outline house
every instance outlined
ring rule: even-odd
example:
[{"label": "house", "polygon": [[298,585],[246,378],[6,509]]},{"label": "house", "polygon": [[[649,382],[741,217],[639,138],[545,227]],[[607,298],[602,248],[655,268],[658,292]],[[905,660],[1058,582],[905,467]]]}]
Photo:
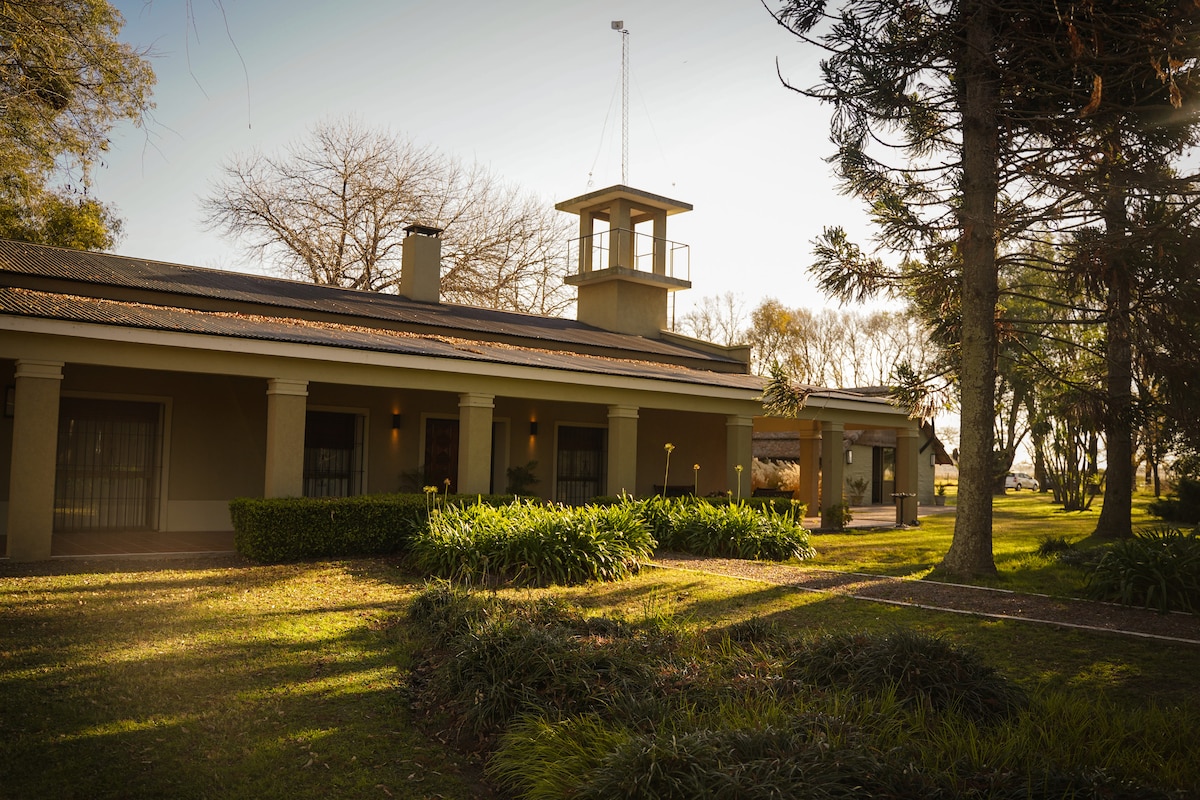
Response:
[{"label": "house", "polygon": [[[898,439],[895,429],[885,428],[863,429],[848,427],[843,430],[840,458],[844,466],[844,498],[849,505],[894,504],[893,494],[899,491],[896,476]],[[753,438],[753,456],[759,460],[799,465],[800,475],[820,473],[820,460],[810,452],[807,463],[801,459],[800,438],[795,431],[783,432],[756,431]],[[919,428],[917,451],[917,498],[920,505],[933,505],[935,492],[935,468],[939,465],[950,465],[954,462],[927,422]]]},{"label": "house", "polygon": [[[917,485],[918,425],[882,398],[815,390],[799,420],[764,417],[760,379],[749,373],[749,352],[685,338],[666,330],[669,294],[691,286],[677,262],[686,249],[666,238],[666,217],[691,209],[687,204],[619,185],[557,204],[581,220],[570,283],[578,287],[578,320],[548,318],[441,303],[439,230],[414,224],[406,232],[399,295],[373,294],[242,274],[0,240],[0,378],[7,391],[0,431],[0,522],[9,559],[49,559],[55,539],[81,531],[230,531],[228,502],[238,496],[312,496],[391,492],[431,485],[461,493],[504,492],[507,468],[537,462],[538,495],[567,503],[624,492],[645,496],[664,484],[696,486],[700,493],[748,494],[754,431],[795,431],[802,454],[823,453],[830,486],[841,486],[844,430],[889,430],[895,436],[896,487]],[[799,495],[817,509],[816,476]],[[675,444],[668,475],[663,449]]]}]

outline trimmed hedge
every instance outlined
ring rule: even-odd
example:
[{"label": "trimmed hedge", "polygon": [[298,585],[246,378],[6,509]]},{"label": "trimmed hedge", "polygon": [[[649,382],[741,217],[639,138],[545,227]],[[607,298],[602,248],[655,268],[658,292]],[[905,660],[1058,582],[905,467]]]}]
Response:
[{"label": "trimmed hedge", "polygon": [[[427,525],[429,500],[424,494],[388,494],[384,495],[365,495],[341,498],[239,498],[230,502],[230,511],[235,533],[235,547],[240,554],[254,561],[269,563],[321,558],[387,554],[404,549],[411,535]],[[449,503],[459,505],[481,502],[495,506],[511,502],[511,496],[451,496]]]}]

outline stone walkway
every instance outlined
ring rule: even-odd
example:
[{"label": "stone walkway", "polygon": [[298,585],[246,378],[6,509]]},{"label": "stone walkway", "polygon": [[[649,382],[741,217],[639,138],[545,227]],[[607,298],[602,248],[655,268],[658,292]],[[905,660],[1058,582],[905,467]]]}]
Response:
[{"label": "stone walkway", "polygon": [[663,568],[689,570],[791,587],[797,590],[837,594],[860,600],[900,605],[930,610],[1048,625],[1173,642],[1200,646],[1200,615],[1176,613],[1162,614],[1148,610],[1092,601],[1019,593],[1008,590],[817,569],[773,563],[703,557],[680,554],[663,554],[652,563]]}]

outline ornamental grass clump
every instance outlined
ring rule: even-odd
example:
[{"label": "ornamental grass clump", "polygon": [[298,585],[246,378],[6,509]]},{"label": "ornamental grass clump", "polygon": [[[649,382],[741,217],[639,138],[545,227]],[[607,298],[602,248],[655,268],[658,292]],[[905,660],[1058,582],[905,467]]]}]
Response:
[{"label": "ornamental grass clump", "polygon": [[432,513],[427,527],[412,537],[409,548],[416,568],[432,575],[466,583],[510,582],[525,585],[577,584],[591,580],[618,580],[635,573],[650,556],[656,543],[638,515],[626,506],[552,507],[525,500],[498,507],[481,506],[449,507]]},{"label": "ornamental grass clump", "polygon": [[656,798],[768,798],[797,797],[821,799],[871,797],[918,797],[926,794],[916,775],[897,769],[888,769],[880,756],[868,748],[831,747],[820,724],[809,725],[803,717],[787,728],[727,729],[703,730],[686,733],[660,732],[637,736],[611,750],[574,797],[584,800]]},{"label": "ornamental grass clump", "polygon": [[448,713],[454,720],[455,733],[487,738],[501,732],[518,717],[534,714],[557,716],[586,713],[619,698],[637,696],[655,683],[662,663],[670,660],[677,638],[656,630],[644,631],[619,620],[588,617],[555,603],[520,603],[478,599],[475,595],[446,589],[445,584],[433,584],[414,600],[414,608],[422,609],[410,618],[428,627],[432,639],[412,671],[414,704],[422,711]]},{"label": "ornamental grass clump", "polygon": [[877,694],[893,693],[900,702],[939,711],[951,711],[972,719],[987,721],[1010,717],[1026,706],[1026,694],[991,667],[983,663],[974,652],[958,648],[940,637],[910,630],[898,629],[884,634],[862,631],[845,631],[826,634],[799,642],[784,671],[785,676],[811,686],[834,687]]},{"label": "ornamental grass clump", "polygon": [[470,593],[441,582],[430,586],[413,602],[413,621],[441,621],[449,636],[418,637],[410,684],[414,710],[487,759],[487,772],[506,796],[536,800],[571,798],[904,798],[1151,800],[1197,796],[1200,753],[1195,738],[1178,734],[1196,728],[1197,710],[1130,708],[1087,695],[1035,691],[1029,699],[970,652],[929,635],[903,631],[885,634],[866,631],[802,638],[788,636],[762,621],[728,628],[721,635],[650,615],[638,622],[590,616],[557,602],[508,600],[498,593]]},{"label": "ornamental grass clump", "polygon": [[668,509],[648,509],[660,544],[664,548],[696,555],[781,561],[811,558],[816,554],[809,545],[808,533],[791,514],[778,512],[770,508],[758,509],[739,503],[717,505],[696,499],[684,499],[671,503]]},{"label": "ornamental grass clump", "polygon": [[1136,532],[1133,538],[1116,542],[1102,557],[1087,579],[1087,591],[1092,598],[1157,609],[1163,613],[1174,610],[1200,613],[1200,539],[1195,531],[1186,533],[1173,526],[1161,525]]}]

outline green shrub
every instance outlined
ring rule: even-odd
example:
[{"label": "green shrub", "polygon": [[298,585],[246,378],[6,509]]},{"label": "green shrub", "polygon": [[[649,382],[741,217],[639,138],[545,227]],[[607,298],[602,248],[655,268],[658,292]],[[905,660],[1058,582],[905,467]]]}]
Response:
[{"label": "green shrub", "polygon": [[1035,552],[1039,556],[1045,558],[1056,558],[1062,554],[1070,552],[1076,549],[1074,542],[1064,536],[1058,535],[1046,535],[1039,538],[1038,546]]},{"label": "green shrub", "polygon": [[617,580],[634,573],[653,551],[654,541],[642,520],[627,506],[561,508],[531,502],[513,502],[501,507],[473,506],[448,508],[433,512],[426,527],[414,534],[409,545],[416,567],[432,575],[468,582],[508,581],[538,585],[582,583],[591,580]]},{"label": "green shrub", "polygon": [[697,555],[780,561],[811,558],[815,554],[808,542],[808,534],[791,511],[780,513],[769,507],[764,511],[743,503],[718,505],[693,499],[673,500],[654,499],[642,502],[642,513],[663,548]]},{"label": "green shrub", "polygon": [[272,563],[317,558],[383,554],[399,551],[413,531],[423,523],[426,511],[426,498],[421,495],[366,495],[344,498],[279,498],[271,499],[239,498],[230,502],[230,511],[235,533],[235,547],[240,554],[254,561]]},{"label": "green shrub", "polygon": [[807,504],[787,498],[775,497],[745,497],[739,501],[725,495],[698,497],[688,496],[681,498],[665,498],[655,495],[640,501],[636,500],[629,496],[600,496],[592,499],[591,505],[614,505],[631,502],[636,503],[667,502],[671,503],[699,501],[716,506],[743,505],[762,511],[770,510],[780,514],[786,514],[800,521],[807,515]]},{"label": "green shrub", "polygon": [[1185,533],[1174,527],[1163,525],[1134,533],[1133,538],[1116,542],[1104,554],[1087,579],[1088,594],[1093,598],[1158,609],[1162,613],[1176,609],[1200,614],[1200,539],[1195,532]]},{"label": "green shrub", "polygon": [[1149,503],[1147,508],[1150,513],[1166,521],[1177,522],[1194,525],[1200,524],[1200,480],[1184,477],[1179,479],[1174,496],[1155,500]]},{"label": "green shrub", "polygon": [[959,648],[939,637],[913,631],[899,629],[885,634],[860,631],[837,632],[808,639],[798,644],[784,671],[784,675],[809,685],[878,693],[893,692],[900,701],[939,710],[949,710],[980,720],[1010,716],[1025,705],[1025,697],[1022,691],[979,659],[973,652]]}]

